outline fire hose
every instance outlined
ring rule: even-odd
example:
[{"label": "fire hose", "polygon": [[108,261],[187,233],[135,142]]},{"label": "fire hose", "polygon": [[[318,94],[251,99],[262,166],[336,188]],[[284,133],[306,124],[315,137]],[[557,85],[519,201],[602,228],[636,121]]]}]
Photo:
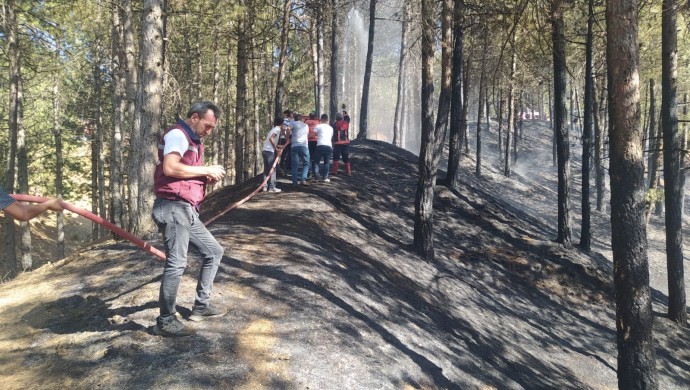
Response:
[{"label": "fire hose", "polygon": [[[101,225],[121,237],[131,242],[145,251],[156,256],[158,261],[165,261],[166,257],[164,253],[131,233],[91,212],[79,208],[59,199],[60,206],[64,209],[75,213]],[[215,216],[204,223],[207,226],[222,216],[233,210],[253,197],[260,191],[270,178],[271,174],[275,171],[278,162],[282,153],[282,148],[277,154],[271,170],[260,185],[251,193],[239,201],[232,204]],[[10,194],[17,201],[36,203],[41,203],[51,200],[48,198],[37,196],[18,194]]]}]

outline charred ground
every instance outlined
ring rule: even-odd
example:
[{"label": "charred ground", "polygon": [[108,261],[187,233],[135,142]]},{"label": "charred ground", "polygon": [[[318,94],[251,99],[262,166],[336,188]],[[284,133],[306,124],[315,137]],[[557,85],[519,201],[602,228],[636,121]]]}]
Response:
[{"label": "charred ground", "polygon": [[[195,325],[200,334],[185,340],[164,339],[149,334],[155,319],[161,264],[129,244],[109,242],[88,248],[66,260],[43,267],[0,286],[0,377],[7,388],[205,388],[363,389],[376,388],[595,388],[616,388],[616,348],[607,215],[595,212],[595,254],[589,255],[555,245],[555,174],[551,162],[548,128],[536,122],[526,129],[520,162],[512,179],[499,175],[498,161],[489,160],[483,178],[475,177],[472,157],[463,159],[463,188],[456,192],[439,185],[434,207],[436,262],[425,262],[411,252],[417,160],[415,155],[382,142],[366,141],[352,144],[353,177],[336,176],[332,182],[292,190],[287,177],[280,178],[281,194],[261,194],[209,226],[226,250],[214,288],[214,303],[230,308],[229,316]],[[676,327],[659,314],[655,322],[661,388],[689,388],[690,331]],[[204,221],[258,186],[256,178],[240,187],[227,187],[211,195],[201,211]],[[650,246],[656,310],[662,313],[665,296],[658,252],[658,221],[651,221]],[[189,315],[199,263],[192,256],[177,299],[181,316]]]}]

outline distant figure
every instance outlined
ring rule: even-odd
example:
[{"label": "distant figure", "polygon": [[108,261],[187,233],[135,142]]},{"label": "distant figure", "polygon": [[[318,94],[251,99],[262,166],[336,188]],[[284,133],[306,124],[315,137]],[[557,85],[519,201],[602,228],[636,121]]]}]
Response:
[{"label": "distant figure", "polygon": [[[284,134],[286,138],[286,142],[291,139],[291,131],[290,131],[293,121],[293,113],[289,110],[285,110],[283,113],[283,122],[282,126],[284,130],[283,134]],[[287,171],[291,170],[291,143],[288,143],[284,151],[281,156],[280,165],[282,169]]]},{"label": "distant figure", "polygon": [[176,297],[181,278],[187,265],[187,255],[189,244],[198,251],[203,259],[196,289],[196,296],[189,320],[198,321],[224,315],[228,311],[210,305],[210,297],[215,276],[224,252],[223,248],[211,234],[199,219],[199,206],[205,195],[206,185],[215,183],[225,177],[225,169],[219,165],[205,166],[203,158],[204,149],[200,139],[211,134],[217,124],[220,111],[212,102],[199,102],[192,105],[185,120],[180,120],[162,134],[158,147],[159,162],[154,172],[154,188],[156,196],[153,207],[152,218],[163,235],[166,252],[166,260],[161,281],[159,297],[160,314],[152,333],[168,337],[181,337],[190,336],[196,333],[194,329],[181,323],[176,316]]},{"label": "distant figure", "polygon": [[333,143],[333,167],[331,171],[331,175],[337,175],[341,156],[345,164],[347,176],[351,176],[351,167],[349,157],[349,146],[350,142],[349,137],[349,123],[345,121],[341,113],[336,113],[336,120],[333,125],[334,134],[332,139]]},{"label": "distant figure", "polygon": [[[314,158],[316,153],[317,141],[317,137],[314,131],[315,127],[320,123],[316,116],[316,113],[312,111],[309,115],[308,119],[304,122],[307,124],[309,130],[308,139],[308,147],[311,160],[310,161],[310,173],[313,172],[315,164],[314,163]],[[316,179],[316,176],[311,176],[315,179]]]},{"label": "distant figure", "polygon": [[342,115],[344,120],[349,124],[350,122],[350,117],[347,112],[346,109],[346,105],[344,104],[343,103],[341,107],[342,109]]},{"label": "distant figure", "polygon": [[60,199],[53,198],[45,202],[37,204],[27,204],[18,202],[7,193],[0,186],[0,210],[17,220],[22,221],[27,221],[38,216],[48,210],[59,212],[63,210],[59,203]]},{"label": "distant figure", "polygon": [[[283,118],[276,118],[274,122],[274,127],[269,131],[263,146],[262,153],[264,165],[264,179],[267,177],[273,165],[278,152],[284,148],[278,144],[282,130]],[[281,190],[276,187],[276,175],[275,170],[271,174],[269,181],[264,186],[262,191],[277,192],[281,192]]]},{"label": "distant figure", "polygon": [[320,123],[314,129],[317,138],[316,155],[314,159],[314,179],[318,178],[320,172],[319,165],[323,158],[324,165],[322,179],[325,182],[330,182],[330,179],[328,178],[330,163],[332,156],[332,146],[333,128],[328,123],[328,114],[322,114],[321,116]]},{"label": "distant figure", "polygon": [[[293,120],[291,128],[291,132],[292,136],[291,141],[292,184],[295,188],[299,183],[303,186],[308,186],[307,180],[310,164],[310,156],[308,146],[308,134],[309,130],[307,125],[301,121],[301,115],[296,113],[293,116]],[[303,164],[301,173],[298,177],[298,170],[300,162]]]}]

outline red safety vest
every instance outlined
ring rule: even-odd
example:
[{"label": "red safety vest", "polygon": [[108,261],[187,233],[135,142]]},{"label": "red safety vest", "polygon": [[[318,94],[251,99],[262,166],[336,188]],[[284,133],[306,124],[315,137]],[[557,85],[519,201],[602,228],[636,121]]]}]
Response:
[{"label": "red safety vest", "polygon": [[205,187],[208,179],[204,176],[185,179],[166,176],[163,172],[163,166],[165,142],[164,138],[167,133],[174,129],[178,129],[182,131],[189,143],[188,149],[184,154],[180,162],[186,165],[193,166],[203,166],[203,155],[204,149],[199,139],[198,141],[193,140],[181,124],[177,124],[167,130],[161,137],[158,146],[158,154],[159,162],[156,167],[154,175],[154,188],[156,196],[163,199],[180,200],[185,200],[197,208],[205,195]]},{"label": "red safety vest", "polygon": [[307,124],[309,130],[308,137],[308,141],[317,141],[317,135],[315,131],[314,130],[316,126],[320,123],[320,121],[315,119],[308,119],[304,122]]},{"label": "red safety vest", "polygon": [[349,144],[350,142],[348,132],[349,134],[349,123],[342,119],[335,122],[334,126],[334,135],[332,140],[334,144]]}]

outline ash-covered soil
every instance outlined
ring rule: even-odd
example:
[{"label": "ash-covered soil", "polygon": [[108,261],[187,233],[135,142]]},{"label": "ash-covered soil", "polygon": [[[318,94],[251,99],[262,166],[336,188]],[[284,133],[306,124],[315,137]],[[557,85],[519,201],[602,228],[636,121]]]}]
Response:
[{"label": "ash-covered soil", "polygon": [[[47,265],[0,286],[0,380],[4,389],[110,388],[363,389],[532,389],[536,388],[617,389],[615,332],[608,216],[605,211],[593,213],[594,253],[590,255],[556,245],[556,178],[550,152],[550,133],[545,123],[528,123],[514,175],[504,178],[496,156],[495,132],[485,133],[486,153],[482,178],[474,175],[474,157],[463,159],[463,187],[457,193],[437,185],[434,216],[436,261],[428,263],[412,253],[414,202],[417,178],[417,158],[411,153],[374,140],[352,144],[353,176],[335,176],[331,182],[292,189],[287,176],[280,177],[281,194],[262,193],[209,226],[226,250],[214,287],[213,304],[229,308],[228,316],[195,324],[199,334],[187,339],[165,339],[149,333],[155,322],[161,263],[126,242],[108,242],[91,247],[63,261]],[[650,257],[660,389],[690,388],[690,330],[677,327],[664,317],[666,299],[662,220],[653,219],[650,225]],[[259,185],[257,178],[240,187],[227,187],[211,195],[202,210],[202,220],[208,219]],[[178,294],[179,315],[189,316],[199,263],[192,255]],[[573,145],[573,237],[577,244],[579,224],[578,144]],[[151,243],[162,249],[160,238]]]}]

